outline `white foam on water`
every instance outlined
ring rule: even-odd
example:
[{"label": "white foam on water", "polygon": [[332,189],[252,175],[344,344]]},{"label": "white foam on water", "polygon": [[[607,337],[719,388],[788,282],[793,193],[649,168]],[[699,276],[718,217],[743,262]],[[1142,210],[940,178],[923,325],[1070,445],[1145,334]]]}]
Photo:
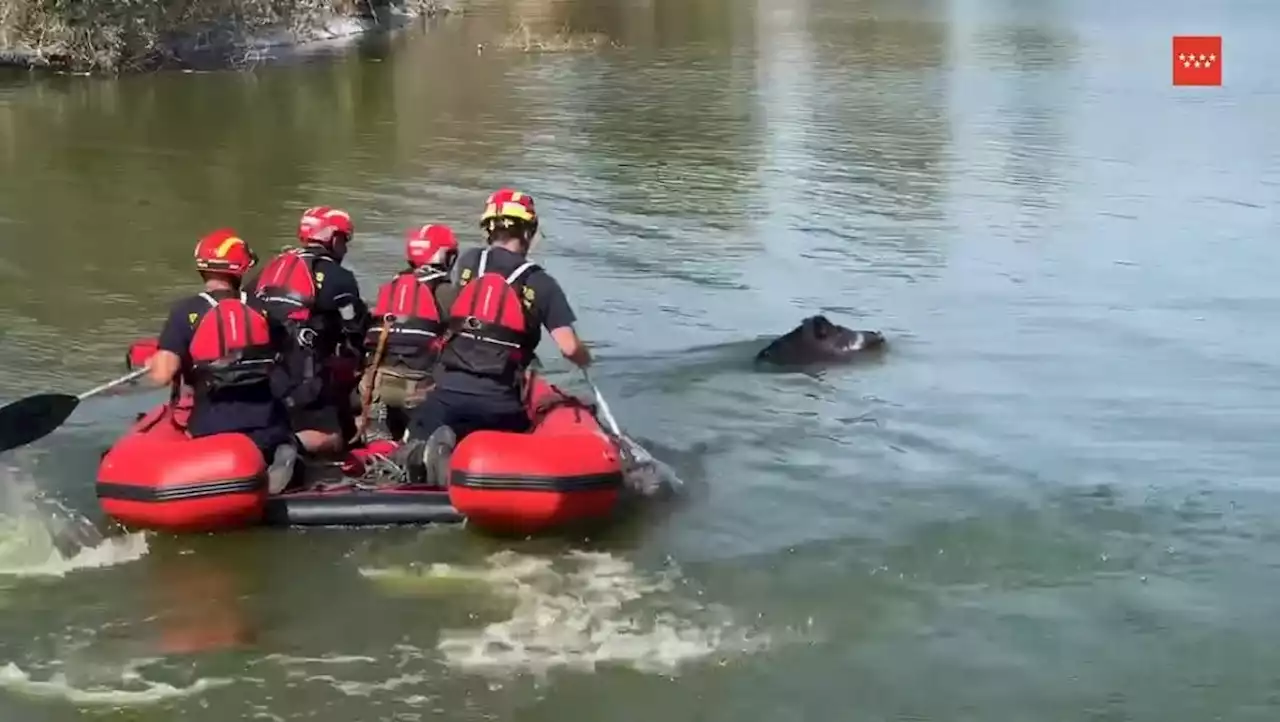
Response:
[{"label": "white foam on water", "polygon": [[474,629],[451,629],[442,631],[436,647],[448,667],[474,673],[503,676],[525,672],[541,676],[558,667],[593,673],[600,665],[625,666],[645,673],[673,674],[684,664],[715,656],[724,657],[761,651],[770,644],[769,637],[738,624],[730,610],[720,605],[699,603],[682,592],[680,572],[673,567],[660,574],[643,574],[632,563],[606,553],[571,552],[558,560],[505,551],[489,557],[481,568],[436,564],[416,572],[364,568],[360,573],[372,579],[416,576],[429,585],[432,580],[478,582],[504,597],[510,606],[509,617]]},{"label": "white foam on water", "polygon": [[71,683],[63,673],[55,673],[45,680],[38,680],[12,662],[0,667],[0,688],[14,693],[32,697],[60,699],[77,705],[119,707],[155,704],[176,698],[193,696],[212,688],[229,685],[233,680],[217,678],[201,678],[186,687],[147,679],[134,668],[127,667],[120,672],[118,686],[96,683],[80,687]]},{"label": "white foam on water", "polygon": [[[326,682],[343,694],[349,697],[371,697],[383,692],[393,692],[405,687],[418,686],[427,682],[428,676],[421,674],[404,674],[377,682],[366,682],[353,680],[339,679],[329,675],[314,675],[307,678],[309,682]],[[422,695],[414,695],[419,699],[431,699]]]},{"label": "white foam on water", "polygon": [[299,657],[283,654],[270,654],[263,658],[263,661],[269,661],[288,666],[295,665],[325,664],[329,665],[368,664],[376,663],[378,660],[372,657],[360,655],[330,655],[319,657]]},{"label": "white foam on water", "polygon": [[34,480],[16,467],[0,467],[0,576],[63,576],[75,570],[108,567],[137,560],[149,551],[145,535],[137,533],[105,539],[89,520],[51,499],[43,497]]},{"label": "white foam on water", "polygon": [[377,585],[382,592],[392,595],[401,596],[449,598],[458,596],[464,592],[481,591],[488,593],[493,586],[481,572],[444,564],[433,564],[429,566],[370,568],[359,568],[359,574]]},{"label": "white foam on water", "polygon": [[[7,543],[6,536],[10,534],[12,527],[0,526],[0,576],[64,576],[70,572],[84,569],[109,567],[137,560],[145,555],[149,549],[145,536],[139,533],[104,539],[96,546],[84,548],[69,557],[64,555],[56,549],[49,549],[42,559],[39,553],[32,555],[28,554],[24,544],[12,545]],[[21,549],[21,553],[14,554],[15,549]]]}]

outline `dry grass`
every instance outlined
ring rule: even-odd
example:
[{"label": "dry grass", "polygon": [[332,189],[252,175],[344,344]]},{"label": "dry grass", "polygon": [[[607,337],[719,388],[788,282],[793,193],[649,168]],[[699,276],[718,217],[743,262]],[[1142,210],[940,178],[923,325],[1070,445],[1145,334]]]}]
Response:
[{"label": "dry grass", "polygon": [[530,53],[539,52],[575,52],[588,51],[605,47],[619,47],[605,33],[588,33],[574,32],[567,27],[563,27],[549,34],[536,32],[527,24],[521,23],[498,42],[498,49]]},{"label": "dry grass", "polygon": [[[372,5],[385,6],[389,0],[0,0],[0,60],[20,61],[33,66],[82,71],[124,72],[166,65],[180,50],[233,52],[240,43],[264,28],[292,30],[295,34],[318,26],[335,15],[369,15]],[[409,0],[415,6],[434,5],[428,0]]]}]

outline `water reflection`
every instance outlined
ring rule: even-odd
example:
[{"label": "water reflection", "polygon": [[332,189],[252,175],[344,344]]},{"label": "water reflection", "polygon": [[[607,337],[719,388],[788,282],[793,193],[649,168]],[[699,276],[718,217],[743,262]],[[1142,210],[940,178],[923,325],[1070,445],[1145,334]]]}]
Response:
[{"label": "water reflection", "polygon": [[1000,19],[964,28],[958,40],[977,62],[983,73],[997,72],[1008,81],[995,86],[976,73],[962,75],[956,85],[956,96],[965,100],[961,115],[977,122],[971,131],[982,136],[992,163],[975,168],[977,177],[990,187],[976,195],[992,194],[1007,195],[1019,214],[1006,228],[1020,240],[1044,235],[1066,191],[1065,171],[1071,161],[1062,150],[1069,141],[1067,123],[1063,120],[1062,106],[1071,105],[1078,39],[1061,18],[1061,8],[1055,3],[1041,3],[1031,7],[1004,7],[994,11]]},{"label": "water reflection", "polygon": [[753,196],[747,185],[760,158],[761,129],[753,100],[755,85],[752,34],[735,30],[741,23],[750,21],[752,10],[739,4],[703,2],[696,6],[715,9],[717,33],[700,33],[703,45],[683,51],[678,57],[661,49],[665,43],[678,43],[679,31],[665,26],[662,20],[674,2],[656,2],[651,6],[655,21],[654,46],[632,49],[607,67],[583,67],[564,96],[577,96],[586,182],[608,191],[609,214],[652,215],[656,213],[695,219],[720,231],[740,231],[751,210]]},{"label": "water reflection", "polygon": [[249,647],[253,644],[256,634],[243,599],[242,571],[238,571],[226,561],[211,554],[158,555],[151,562],[144,582],[148,611],[156,629],[158,651],[166,655],[209,653]]},{"label": "water reflection", "polygon": [[838,268],[841,273],[887,275],[909,280],[931,276],[943,259],[944,212],[943,203],[951,173],[948,163],[950,124],[947,85],[950,42],[941,4],[928,0],[900,3],[872,0],[846,12],[831,3],[817,4],[805,20],[813,45],[812,113],[803,136],[809,161],[797,175],[810,216],[798,226],[807,235],[803,255]]},{"label": "water reflection", "polygon": [[[165,303],[194,281],[189,264],[190,248],[202,232],[231,224],[266,254],[288,240],[299,210],[320,201],[353,206],[365,241],[375,249],[419,215],[396,213],[394,219],[367,210],[389,178],[431,168],[441,179],[474,173],[477,186],[489,184],[490,170],[521,155],[522,114],[537,102],[518,57],[481,58],[454,43],[419,43],[395,71],[375,53],[352,54],[320,62],[264,66],[247,73],[166,74],[118,79],[39,78],[0,96],[0,157],[7,171],[0,178],[0,208],[5,243],[0,244],[0,303],[7,310],[0,326],[11,347],[19,346],[53,372],[69,372],[115,354],[128,337],[153,330]],[[458,73],[422,73],[418,61],[457,67]],[[468,196],[465,219],[471,225],[475,197]],[[493,87],[494,93],[473,93],[476,87]]]},{"label": "water reflection", "polygon": [[[1055,91],[1027,72],[1021,72],[1011,84],[1008,106],[1002,109],[1011,120],[1005,176],[1016,197],[1015,204],[1021,211],[1020,224],[1027,230],[1019,235],[1043,233],[1066,188],[1066,182],[1061,175],[1067,131],[1059,110],[1060,104],[1069,101],[1064,95],[1060,84]],[[1054,38],[1048,33],[1025,29],[1013,31],[1011,54],[1015,63],[1025,71],[1048,65],[1046,72],[1055,72],[1054,66],[1062,61],[1043,51],[1053,47]]]},{"label": "water reflection", "polygon": [[945,4],[939,0],[862,0],[849,6],[829,2],[817,3],[809,17],[809,28],[818,46],[825,66],[834,69],[854,65],[859,73],[886,72],[901,76],[910,71],[937,69],[944,63],[948,53]]},{"label": "water reflection", "polygon": [[619,3],[612,0],[508,0],[501,3],[505,11],[503,16],[508,30],[524,26],[537,36],[556,34],[579,37],[597,34],[602,35],[615,45],[652,52],[695,44],[725,52],[751,35],[752,15],[742,4],[724,0],[643,0],[636,2]]}]

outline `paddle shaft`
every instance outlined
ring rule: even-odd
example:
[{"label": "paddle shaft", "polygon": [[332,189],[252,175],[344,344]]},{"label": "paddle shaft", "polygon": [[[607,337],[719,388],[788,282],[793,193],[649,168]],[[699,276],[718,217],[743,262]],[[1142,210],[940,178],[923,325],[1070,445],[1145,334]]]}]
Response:
[{"label": "paddle shaft", "polygon": [[616,419],[613,415],[607,402],[598,388],[591,379],[589,371],[585,367],[582,371],[585,380],[591,389],[595,397],[600,413],[613,435],[620,438],[622,437],[622,433]]},{"label": "paddle shaft", "polygon": [[144,366],[143,368],[137,369],[121,377],[98,386],[77,395],[77,398],[82,401],[86,399],[119,386],[133,381],[143,376],[149,371],[149,367]]}]

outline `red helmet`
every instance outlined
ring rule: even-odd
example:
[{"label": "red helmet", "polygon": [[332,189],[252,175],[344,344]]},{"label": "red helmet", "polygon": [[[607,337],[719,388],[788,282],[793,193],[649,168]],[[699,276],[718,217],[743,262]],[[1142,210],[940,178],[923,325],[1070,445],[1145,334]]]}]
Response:
[{"label": "red helmet", "polygon": [[504,188],[492,193],[487,200],[480,222],[482,228],[490,232],[497,228],[519,229],[523,227],[528,229],[528,235],[532,236],[538,229],[538,219],[533,198],[529,195],[515,190]]},{"label": "red helmet", "polygon": [[196,268],[202,271],[221,273],[241,278],[257,261],[257,257],[246,243],[232,229],[219,229],[203,237],[196,245],[194,253]]},{"label": "red helmet", "polygon": [[298,239],[304,243],[315,243],[330,248],[340,240],[344,243],[350,243],[354,234],[354,226],[350,216],[346,211],[325,206],[308,208],[303,214],[299,222]]},{"label": "red helmet", "polygon": [[414,266],[430,265],[447,269],[451,268],[458,254],[459,245],[451,228],[447,225],[435,224],[428,224],[409,231],[406,235],[406,259]]}]

